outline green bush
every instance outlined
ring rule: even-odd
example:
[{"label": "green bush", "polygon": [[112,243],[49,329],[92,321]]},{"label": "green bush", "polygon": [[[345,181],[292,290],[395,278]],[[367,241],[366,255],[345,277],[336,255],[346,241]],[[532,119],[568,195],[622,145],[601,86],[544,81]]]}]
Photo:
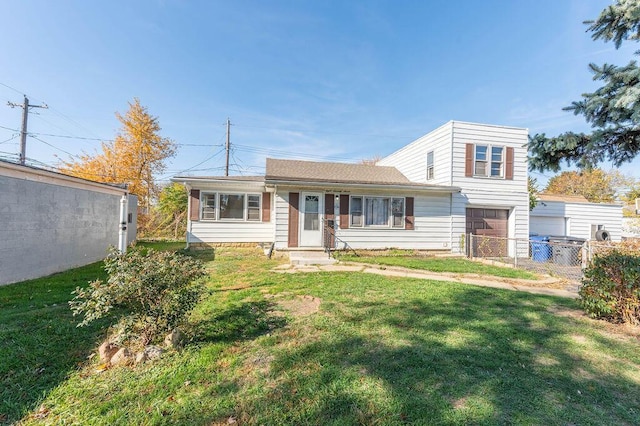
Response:
[{"label": "green bush", "polygon": [[87,288],[75,288],[75,297],[69,302],[74,315],[83,315],[84,319],[77,326],[83,326],[97,319],[108,316],[118,319],[113,325],[114,339],[119,343],[130,343],[144,345],[161,340],[164,335],[185,322],[189,314],[201,298],[205,288],[200,280],[207,274],[201,261],[173,252],[159,252],[152,250],[145,251],[135,248],[122,255],[113,248],[105,262],[105,268],[109,276],[106,282],[98,280],[89,283]]},{"label": "green bush", "polygon": [[592,317],[604,319],[614,322],[622,322],[636,324],[640,324],[640,256],[619,251],[615,249],[595,257],[590,265],[585,271],[582,288],[580,290],[580,302],[584,310]]}]

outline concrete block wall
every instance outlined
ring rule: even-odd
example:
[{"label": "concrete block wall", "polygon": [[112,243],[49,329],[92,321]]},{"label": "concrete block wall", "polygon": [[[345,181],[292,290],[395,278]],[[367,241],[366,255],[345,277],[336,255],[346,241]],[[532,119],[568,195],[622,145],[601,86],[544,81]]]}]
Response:
[{"label": "concrete block wall", "polygon": [[120,200],[124,191],[100,191],[82,188],[82,185],[68,186],[58,183],[45,183],[46,177],[41,177],[39,181],[0,175],[0,285],[43,276],[71,268],[88,264],[104,258],[110,245],[117,246],[118,238]]}]

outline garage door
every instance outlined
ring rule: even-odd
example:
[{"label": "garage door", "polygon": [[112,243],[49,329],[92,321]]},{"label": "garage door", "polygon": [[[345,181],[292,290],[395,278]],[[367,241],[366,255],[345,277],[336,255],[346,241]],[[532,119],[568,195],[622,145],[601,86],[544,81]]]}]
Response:
[{"label": "garage door", "polygon": [[508,222],[508,217],[509,211],[501,209],[466,208],[466,232],[478,236],[472,240],[474,241],[472,248],[473,252],[473,256],[482,257],[501,257],[506,256],[507,252]]},{"label": "garage door", "polygon": [[565,222],[565,217],[532,216],[531,216],[530,215],[529,234],[548,235],[554,235],[561,236],[566,235]]}]

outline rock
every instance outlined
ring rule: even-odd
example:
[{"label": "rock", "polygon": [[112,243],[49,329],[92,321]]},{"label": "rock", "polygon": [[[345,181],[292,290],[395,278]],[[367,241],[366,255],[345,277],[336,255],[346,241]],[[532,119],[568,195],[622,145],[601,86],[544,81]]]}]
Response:
[{"label": "rock", "polygon": [[176,348],[181,346],[184,336],[182,332],[178,329],[176,328],[164,338],[164,345],[170,348]]},{"label": "rock", "polygon": [[138,364],[144,362],[148,360],[147,354],[143,351],[136,354],[135,363],[136,364]]},{"label": "rock", "polygon": [[157,358],[161,356],[164,351],[163,349],[157,346],[150,345],[144,348],[144,350],[136,355],[135,363],[137,364],[148,360],[152,360]]},{"label": "rock", "polygon": [[131,364],[133,360],[133,356],[130,351],[126,348],[121,348],[114,354],[110,361],[111,365],[116,366],[125,366]]},{"label": "rock", "polygon": [[104,341],[100,346],[98,350],[99,358],[101,362],[105,363],[109,362],[112,358],[120,349],[117,345],[108,341]]}]

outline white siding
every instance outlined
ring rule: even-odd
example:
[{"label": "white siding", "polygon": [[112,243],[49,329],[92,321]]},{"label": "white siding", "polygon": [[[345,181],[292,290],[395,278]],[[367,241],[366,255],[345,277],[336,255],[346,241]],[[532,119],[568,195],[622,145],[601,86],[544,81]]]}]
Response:
[{"label": "white siding", "polygon": [[[415,230],[368,228],[360,228],[338,229],[336,236],[355,249],[380,249],[389,248],[435,250],[447,250],[451,249],[450,206],[450,194],[440,194],[414,197],[414,218]],[[343,248],[344,244],[339,243],[338,247]]]},{"label": "white siding", "polygon": [[530,216],[530,234],[553,236],[561,236],[566,235],[566,226],[567,218],[560,216]]},{"label": "white siding", "polygon": [[591,225],[603,225],[610,234],[613,241],[621,241],[622,225],[622,206],[618,205],[587,203],[567,203],[559,201],[544,201],[544,203],[539,202],[537,206],[531,212],[532,216],[546,217],[567,218],[566,235],[574,237],[589,239],[591,238]]},{"label": "white siding", "polygon": [[191,232],[188,233],[188,243],[263,243],[273,242],[273,222],[232,222],[210,221],[193,221],[191,224]]},{"label": "white siding", "polygon": [[[188,222],[187,243],[269,243],[274,241],[274,204],[272,195],[270,222],[252,221],[220,221],[201,220]],[[238,193],[261,194],[265,191],[264,185],[256,182],[228,182],[220,183],[202,182],[199,186],[191,188],[200,190],[202,194],[219,192],[224,193]]]},{"label": "white siding", "polygon": [[[528,141],[528,129],[451,121],[381,160],[378,165],[395,166],[412,181],[426,183],[426,153],[434,149],[435,179],[427,182],[461,187],[461,193],[452,195],[449,224],[446,228],[450,230],[450,245],[453,252],[459,252],[461,237],[466,231],[466,207],[478,207],[504,209],[509,209],[509,238],[528,238],[529,229],[526,151],[525,145]],[[514,173],[513,180],[465,176],[466,143],[512,147],[514,151]]]},{"label": "white siding", "polygon": [[278,191],[275,195],[275,248],[279,249],[288,248],[288,221],[289,195],[289,191]]},{"label": "white siding", "polygon": [[[527,129],[458,122],[453,122],[453,139],[452,185],[461,187],[465,190],[474,189],[498,192],[528,192],[527,185],[527,151],[524,145],[528,142],[528,133]],[[501,178],[465,177],[465,151],[467,143],[475,144],[492,145],[514,148],[514,170],[513,181]]]},{"label": "white siding", "polygon": [[[443,185],[451,185],[451,134],[452,122],[449,122],[379,161],[377,164],[383,166],[394,166],[409,179],[414,182]],[[427,153],[434,150],[434,179],[426,181],[426,165]]]}]

